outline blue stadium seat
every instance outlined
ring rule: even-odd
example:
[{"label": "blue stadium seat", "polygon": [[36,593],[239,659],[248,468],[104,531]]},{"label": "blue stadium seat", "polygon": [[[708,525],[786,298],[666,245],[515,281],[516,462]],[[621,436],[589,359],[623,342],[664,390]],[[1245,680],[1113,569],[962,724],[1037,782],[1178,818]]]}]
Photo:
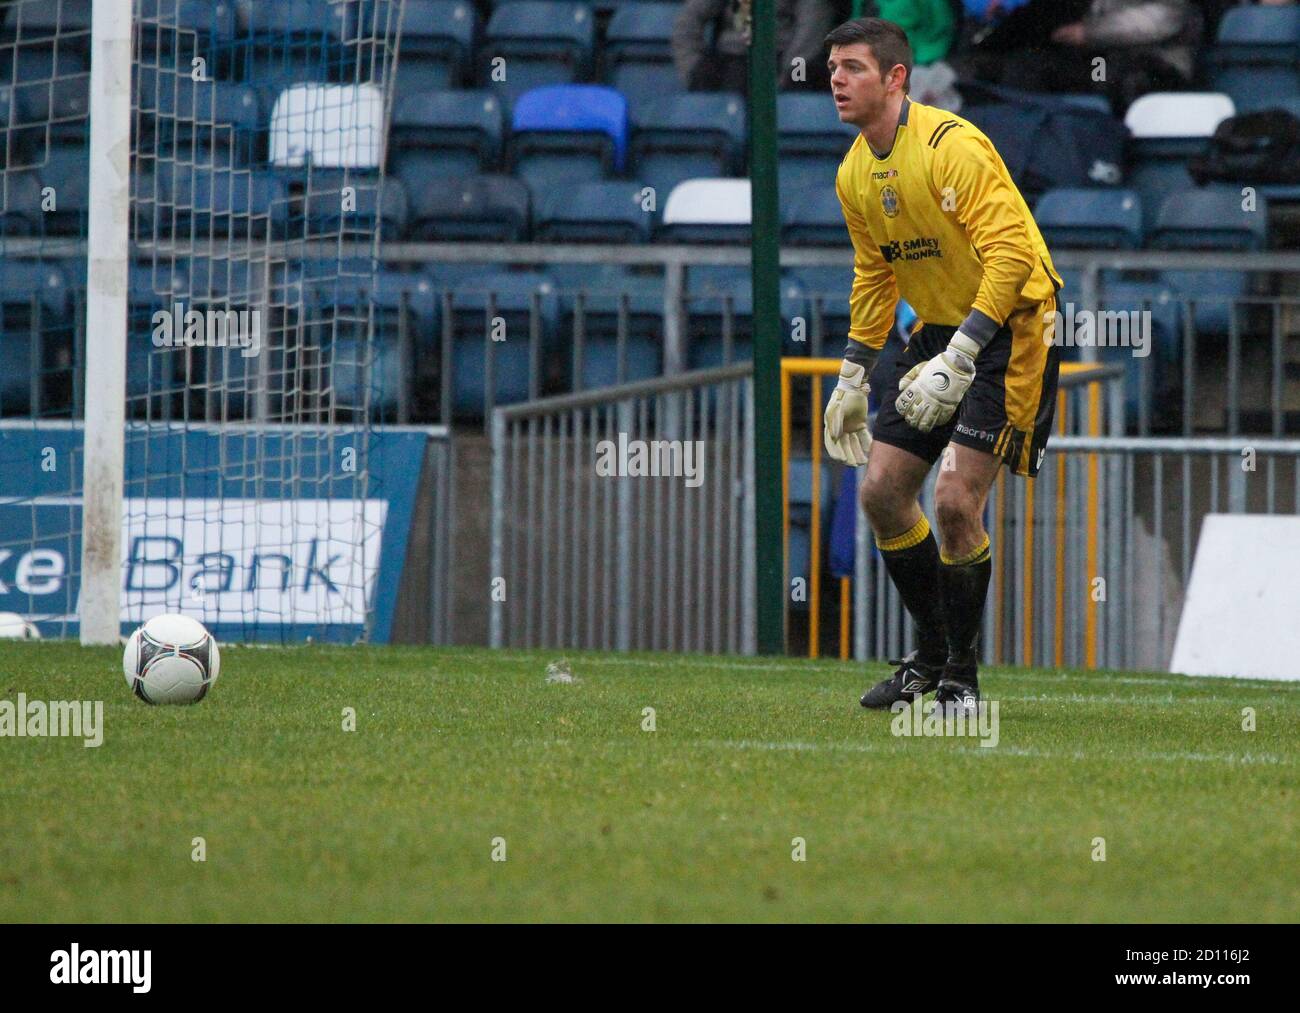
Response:
[{"label": "blue stadium seat", "polygon": [[607,27],[603,53],[605,63],[604,80],[627,95],[666,95],[683,90],[672,59],[671,40],[674,24],[680,9],[679,4],[630,2],[622,5],[615,11]]},{"label": "blue stadium seat", "polygon": [[1066,93],[1058,96],[1060,100],[1078,108],[1090,110],[1108,115],[1114,115],[1114,111],[1108,97],[1102,94],[1083,92],[1085,93]]},{"label": "blue stadium seat", "polygon": [[615,244],[647,242],[650,237],[655,216],[652,204],[647,211],[650,194],[642,184],[624,181],[578,183],[568,189],[558,188],[545,192],[539,199],[534,226],[534,240],[548,242],[589,242]]},{"label": "blue stadium seat", "polygon": [[[687,300],[688,360],[690,368],[705,368],[723,365],[726,357],[722,333],[725,321],[727,301],[730,300],[733,331],[732,362],[748,358],[752,355],[753,316],[752,283],[747,273],[707,275],[692,271],[691,287]],[[787,277],[782,280],[780,305],[781,327],[786,354],[807,354],[807,342],[796,343],[791,340],[794,319],[798,317],[808,320],[808,306],[806,294],[797,279]]]},{"label": "blue stadium seat", "polygon": [[[551,272],[560,288],[559,336],[562,347],[573,347],[569,342],[576,329],[580,304],[584,342],[580,378],[574,386],[580,389],[591,389],[660,376],[663,368],[662,344],[664,303],[662,284],[659,279],[633,276],[618,268],[593,276],[590,265],[581,265],[587,277],[565,282],[559,280],[553,266]],[[620,373],[618,339],[620,314],[624,315],[626,334],[623,368]]]},{"label": "blue stadium seat", "polygon": [[173,158],[226,167],[247,167],[265,158],[265,115],[257,90],[247,85],[216,81],[194,82],[188,73],[160,72],[157,68],[141,66],[136,68],[136,122],[143,133],[136,143],[140,155]]},{"label": "blue stadium seat", "polygon": [[[338,407],[357,408],[368,404],[373,421],[396,421],[404,384],[407,400],[413,395],[412,378],[416,375],[418,362],[434,354],[438,314],[433,284],[427,276],[381,269],[365,276],[336,278],[307,285],[303,299],[309,306],[307,328],[324,330],[315,344],[330,348],[328,380]],[[409,345],[403,357],[402,334],[406,334]]]},{"label": "blue stadium seat", "polygon": [[7,237],[16,237],[40,235],[44,227],[44,216],[42,207],[43,185],[40,175],[34,171],[13,171],[5,174],[4,184],[0,191],[0,235]]},{"label": "blue stadium seat", "polygon": [[441,301],[443,294],[454,290],[466,282],[499,269],[497,264],[465,262],[434,261],[424,265],[424,272],[430,279],[435,289],[435,297]]},{"label": "blue stadium seat", "polygon": [[[162,167],[158,174],[161,194],[173,210],[169,224],[177,236],[189,236],[191,232],[235,239],[261,238],[284,235],[289,220],[289,195],[287,185],[277,173],[267,170],[232,170],[175,164]],[[167,220],[159,223],[165,234],[169,233]]]},{"label": "blue stadium seat", "polygon": [[815,190],[826,192],[835,197],[835,182],[839,162],[810,158],[794,161],[780,166],[780,190],[783,195]]},{"label": "blue stadium seat", "polygon": [[626,163],[628,136],[626,103],[621,94],[607,87],[590,85],[556,85],[533,89],[519,96],[514,106],[509,158],[514,174],[528,183],[533,193],[538,195],[558,191],[577,183],[596,180],[623,171]]},{"label": "blue stadium seat", "polygon": [[1062,188],[1049,191],[1040,198],[1034,210],[1034,217],[1049,247],[1074,248],[1141,249],[1143,237],[1142,202],[1136,191],[1125,189],[1096,189]]},{"label": "blue stadium seat", "polygon": [[488,24],[485,43],[480,52],[482,82],[512,100],[529,90],[540,86],[575,82],[589,78],[594,44],[594,20],[590,7],[583,3],[521,0],[502,4],[494,10]]},{"label": "blue stadium seat", "polygon": [[211,79],[232,80],[239,72],[236,10],[233,0],[139,0],[136,38],[140,57],[139,67],[144,65],[190,69],[195,58],[206,61],[206,76]]},{"label": "blue stadium seat", "polygon": [[778,127],[778,150],[783,178],[803,171],[822,181],[821,185],[832,186],[839,165],[857,135],[857,130],[841,122],[834,106],[822,93],[785,93],[778,96],[777,105]]},{"label": "blue stadium seat", "polygon": [[40,164],[52,144],[84,144],[88,142],[89,83],[89,58],[72,48],[17,47],[0,47],[0,82],[13,82],[12,107],[14,118],[9,124],[11,145],[22,150],[8,153],[10,168]]},{"label": "blue stadium seat", "polygon": [[75,50],[88,55],[91,47],[91,0],[45,0],[12,5],[0,29],[0,47],[19,41],[24,46],[35,43],[52,44],[57,37],[59,49]]},{"label": "blue stadium seat", "polygon": [[456,416],[481,419],[483,415],[488,344],[484,334],[488,307],[505,322],[504,340],[490,342],[494,365],[494,402],[499,405],[526,400],[529,394],[530,358],[530,338],[534,309],[539,328],[543,370],[549,365],[559,374],[563,367],[553,354],[558,313],[558,294],[549,277],[543,274],[496,272],[470,279],[457,288],[452,315],[453,343],[452,401]]},{"label": "blue stadium seat", "polygon": [[[70,352],[72,325],[68,278],[57,265],[0,257],[0,416],[28,415],[35,411],[45,412],[49,404],[45,381],[49,363]],[[41,380],[33,392],[33,367],[41,371]],[[38,348],[43,354],[39,362],[35,361]]]},{"label": "blue stadium seat", "polygon": [[781,207],[781,236],[784,243],[799,246],[827,246],[844,247],[850,242],[839,200],[833,185],[814,186],[799,190],[787,189],[783,179]]},{"label": "blue stadium seat", "polygon": [[[469,0],[405,0],[401,39],[401,49],[395,83],[396,95],[400,98],[409,94],[456,86],[468,80],[474,42],[480,27],[477,10]],[[362,34],[372,38],[384,38],[387,25],[371,23]]]},{"label": "blue stadium seat", "polygon": [[745,141],[745,102],[742,96],[725,93],[690,93],[674,95],[656,95],[634,103],[632,114],[633,123],[631,172],[657,190],[661,204],[678,184],[688,179],[731,175],[742,167]]},{"label": "blue stadium seat", "polygon": [[1225,335],[1229,332],[1233,302],[1246,296],[1248,292],[1248,274],[1238,271],[1216,271],[1171,270],[1159,272],[1159,283],[1168,288],[1179,300],[1187,300],[1197,334]]},{"label": "blue stadium seat", "polygon": [[[145,53],[174,52],[175,36],[179,33],[183,36],[197,38],[203,48],[229,46],[237,37],[237,20],[234,0],[138,0],[138,15],[141,31],[140,41]],[[188,53],[183,46],[180,52],[183,63],[188,66]]]},{"label": "blue stadium seat", "polygon": [[358,47],[346,45],[345,39],[351,32],[347,20],[354,5],[321,3],[317,0],[277,0],[274,4],[256,0],[235,0],[239,35],[236,47],[241,64],[243,80],[262,91],[268,106],[275,96],[290,85],[307,82],[352,82],[355,78]]},{"label": "blue stadium seat", "polygon": [[1154,249],[1220,251],[1224,250],[1255,251],[1266,248],[1268,238],[1267,199],[1260,197],[1255,210],[1245,212],[1241,192],[1235,187],[1207,187],[1170,194],[1161,206],[1154,229],[1149,237],[1149,245]]},{"label": "blue stadium seat", "polygon": [[1213,87],[1232,96],[1239,110],[1251,111],[1275,106],[1277,98],[1300,93],[1300,8],[1250,5],[1235,7],[1227,11],[1219,27],[1217,44],[1207,53]]},{"label": "blue stadium seat", "polygon": [[1144,234],[1149,235],[1155,227],[1158,214],[1165,199],[1170,193],[1187,191],[1195,188],[1196,184],[1183,160],[1170,160],[1158,159],[1137,164],[1129,174],[1128,185],[1140,195]]},{"label": "blue stadium seat", "polygon": [[427,179],[466,176],[495,170],[500,165],[504,127],[503,107],[499,98],[489,90],[428,92],[408,95],[396,101],[391,127],[394,166],[399,157],[412,166],[418,163],[420,176]]},{"label": "blue stadium seat", "polygon": [[515,242],[528,238],[530,215],[530,198],[526,185],[512,177],[499,175],[483,175],[454,180],[440,180],[432,182],[406,181],[410,211],[407,236],[412,240],[429,241],[482,241]]},{"label": "blue stadium seat", "polygon": [[[851,263],[841,267],[801,267],[782,272],[783,283],[794,283],[802,288],[808,311],[805,340],[801,345],[787,340],[786,347],[795,355],[838,357],[842,354],[851,324],[850,299],[854,277]],[[894,327],[880,356],[883,369],[904,350],[904,337],[917,317],[906,301],[899,300]],[[834,386],[835,376],[823,377],[823,385],[827,398]],[[880,392],[872,390],[871,405],[873,411],[878,408]],[[821,327],[821,344],[819,350],[814,344],[819,316]]]},{"label": "blue stadium seat", "polygon": [[[128,411],[132,417],[171,418],[195,407],[190,398],[200,396],[208,383],[221,383],[223,411],[230,418],[241,418],[251,412],[254,384],[249,382],[250,360],[238,346],[221,350],[205,348],[188,355],[184,349],[154,345],[155,313],[173,310],[180,303],[180,312],[248,311],[257,283],[256,272],[247,261],[198,258],[171,261],[161,258],[134,263],[130,267],[128,297],[127,379]],[[263,319],[261,340],[265,342],[273,322]],[[272,302],[284,304],[283,298],[273,297]],[[176,327],[183,327],[183,319],[176,318]]]},{"label": "blue stadium seat", "polygon": [[782,157],[825,156],[842,159],[858,134],[857,129],[840,121],[839,116],[833,104],[822,94],[790,92],[778,96],[777,105],[778,127],[778,148]]},{"label": "blue stadium seat", "polygon": [[[365,241],[379,229],[383,238],[392,241],[400,239],[407,227],[408,203],[405,188],[397,177],[381,180],[377,174],[315,169],[309,174],[304,170],[281,170],[281,178],[290,182],[291,192],[301,194],[302,208],[308,235],[328,238],[343,232],[346,239]],[[345,187],[352,187],[350,207],[345,210]]]},{"label": "blue stadium seat", "polygon": [[88,225],[89,195],[89,169],[88,150],[75,148],[54,148],[47,155],[44,163],[31,171],[42,187],[52,187],[52,208],[46,211],[40,204],[34,209],[38,235],[84,236]]},{"label": "blue stadium seat", "polygon": [[[1181,368],[1181,329],[1180,307],[1175,293],[1162,283],[1107,280],[1101,289],[1100,306],[1102,312],[1130,314],[1150,313],[1150,349],[1145,367],[1149,374],[1148,410],[1152,419],[1172,411]],[[1125,414],[1130,424],[1135,424],[1141,410],[1143,359],[1135,355],[1132,347],[1109,345],[1097,349],[1100,362],[1124,366]],[[1067,361],[1080,359],[1080,349],[1067,347],[1062,350]],[[1130,333],[1134,318],[1129,316]],[[1137,317],[1139,327],[1143,317]]]},{"label": "blue stadium seat", "polygon": [[1300,70],[1271,66],[1253,67],[1231,66],[1216,72],[1213,79],[1216,88],[1229,95],[1240,113],[1257,111],[1277,107],[1279,96],[1289,96],[1300,93]]},{"label": "blue stadium seat", "polygon": [[823,319],[823,353],[834,356],[841,353],[850,323],[849,304],[854,275],[851,264],[846,262],[845,267],[805,267],[792,269],[783,273],[783,278],[802,286],[809,304],[809,329],[810,341],[818,301]]}]

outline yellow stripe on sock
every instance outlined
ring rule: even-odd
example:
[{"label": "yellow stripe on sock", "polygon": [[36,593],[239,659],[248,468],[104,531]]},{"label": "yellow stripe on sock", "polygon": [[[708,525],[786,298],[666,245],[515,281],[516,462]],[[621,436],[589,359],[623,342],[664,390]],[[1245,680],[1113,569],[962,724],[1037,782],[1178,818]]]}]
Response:
[{"label": "yellow stripe on sock", "polygon": [[930,527],[926,518],[923,514],[916,524],[905,533],[888,538],[882,539],[876,536],[876,545],[882,551],[899,551],[910,548],[921,543],[930,534]]},{"label": "yellow stripe on sock", "polygon": [[990,539],[987,532],[980,546],[966,555],[956,558],[951,558],[941,551],[940,558],[943,564],[953,566],[963,566],[981,563],[991,558],[990,547]]}]

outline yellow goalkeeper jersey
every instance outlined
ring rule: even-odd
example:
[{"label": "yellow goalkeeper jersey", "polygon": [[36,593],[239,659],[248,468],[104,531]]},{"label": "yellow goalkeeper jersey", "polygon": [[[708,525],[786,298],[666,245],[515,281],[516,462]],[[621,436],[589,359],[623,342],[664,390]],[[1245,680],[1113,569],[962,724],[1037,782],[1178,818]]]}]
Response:
[{"label": "yellow goalkeeper jersey", "polygon": [[1037,306],[1053,296],[1060,283],[1044,241],[1025,202],[991,141],[971,123],[946,111],[905,99],[892,149],[882,157],[875,154],[860,133],[837,172],[836,187],[855,252],[850,336],[872,348],[881,349],[893,325],[898,297],[907,300],[923,322],[960,327],[983,345],[1013,313]]}]

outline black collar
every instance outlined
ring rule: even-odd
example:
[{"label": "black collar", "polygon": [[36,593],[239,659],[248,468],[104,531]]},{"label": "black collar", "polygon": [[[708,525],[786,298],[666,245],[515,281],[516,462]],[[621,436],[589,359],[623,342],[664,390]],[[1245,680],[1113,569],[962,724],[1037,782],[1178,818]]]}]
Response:
[{"label": "black collar", "polygon": [[[910,99],[905,94],[904,101],[900,108],[898,127],[900,128],[907,125],[910,107]],[[892,153],[893,143],[888,150],[883,153],[878,153],[871,149],[868,141],[868,146],[875,158],[880,161],[887,159]],[[896,127],[895,140],[895,145],[897,138],[897,129]]]}]

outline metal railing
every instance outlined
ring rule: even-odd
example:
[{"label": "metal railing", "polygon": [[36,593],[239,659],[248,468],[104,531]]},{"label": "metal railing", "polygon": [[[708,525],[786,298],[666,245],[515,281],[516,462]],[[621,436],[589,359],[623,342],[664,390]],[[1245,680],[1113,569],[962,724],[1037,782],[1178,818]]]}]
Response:
[{"label": "metal railing", "polygon": [[[1093,314],[1121,301],[1155,317],[1169,353],[1133,357],[1127,379],[1128,431],[1141,435],[1257,432],[1279,437],[1300,427],[1300,252],[1242,253],[1057,250],[1053,256],[1058,269],[1077,274],[1078,287],[1070,294],[1079,309]],[[520,384],[528,398],[581,389],[593,331],[591,297],[602,292],[605,338],[616,346],[614,382],[638,378],[629,371],[627,352],[637,312],[617,284],[596,277],[556,280],[545,297],[534,292],[502,339],[491,289],[436,276],[421,278],[436,289],[437,320],[403,312],[396,340],[402,386],[386,394],[395,404],[395,419],[452,422],[457,376],[456,347],[470,341],[475,347],[473,370],[485,380],[480,404],[470,413],[489,422],[496,403],[495,380],[527,362]],[[699,291],[686,273],[696,267],[748,268],[751,253],[746,246],[672,245],[617,246],[513,243],[384,243],[380,261],[406,269],[480,263],[484,273],[505,268],[616,265],[652,272],[656,286],[653,337],[661,375],[674,375],[692,366],[693,327],[705,326],[722,347],[721,364],[745,355],[736,340],[748,318],[723,291]],[[804,302],[803,343],[791,351],[837,355],[847,311],[844,293],[806,288],[799,298]],[[1163,285],[1157,275],[1170,270],[1246,274],[1253,286],[1233,296]],[[836,268],[849,281],[852,259],[849,248],[784,247],[780,255],[782,269]],[[261,252],[272,263],[290,263],[304,257],[369,255],[369,247],[271,242]],[[134,252],[142,256],[212,255],[185,245],[139,243]],[[5,257],[42,256],[39,241],[5,238]],[[1107,360],[1107,354],[1094,346],[1077,350],[1081,362]],[[1129,280],[1143,277],[1154,287],[1135,297]],[[60,257],[77,255],[77,240],[60,247]],[[509,347],[516,358],[504,366],[501,356]],[[228,256],[247,255],[234,243]],[[563,312],[551,310],[552,301],[564,302]]]},{"label": "metal railing", "polygon": [[[1300,334],[1300,296],[1286,279],[1300,278],[1300,253],[1215,253],[1176,251],[1063,251],[1054,256],[1059,269],[1078,273],[1078,288],[1069,294],[1076,310],[1096,315],[1116,305],[1142,312],[1157,347],[1133,358],[1126,384],[1127,430],[1138,435],[1259,432],[1279,436],[1295,428],[1300,417],[1300,385],[1288,372],[1300,363],[1300,352],[1289,347]],[[694,246],[604,247],[528,244],[395,244],[384,247],[383,258],[390,263],[486,262],[533,265],[612,264],[658,269],[662,299],[657,322],[663,375],[688,369],[693,360],[693,322],[705,318],[711,335],[720,340],[723,365],[745,354],[732,337],[742,331],[747,317],[724,291],[700,290],[688,283],[687,270],[696,267],[748,267],[747,247]],[[549,295],[566,305],[562,323],[548,340],[541,300],[533,300],[523,337],[517,328],[503,340],[491,338],[491,314],[484,313],[482,340],[485,368],[492,371],[504,343],[528,341],[530,398],[558,389],[581,390],[591,328],[584,299],[610,284],[595,278],[579,283],[555,282]],[[804,288],[794,297],[804,342],[797,350],[814,357],[839,352],[848,310],[843,293]],[[1170,287],[1158,274],[1167,271],[1234,272],[1269,289],[1228,295]],[[442,421],[450,421],[454,341],[466,339],[451,327],[451,312],[461,295],[457,287],[436,282],[442,291],[441,372],[443,386]],[[782,269],[837,267],[850,277],[851,250],[787,247],[781,253]],[[606,314],[616,317],[618,383],[627,379],[626,351],[632,312],[624,304]],[[1126,352],[1084,345],[1076,351],[1081,362],[1113,362]],[[485,387],[485,420],[494,406],[492,385]],[[1138,295],[1133,278],[1147,279]]]},{"label": "metal railing", "polygon": [[491,594],[490,641],[492,645],[751,653],[755,650],[753,391],[750,363],[742,364],[496,409],[492,419]]},{"label": "metal railing", "polygon": [[[985,509],[985,525],[991,536],[993,576],[982,636],[982,659],[987,663],[1032,663],[1033,651],[1015,652],[1026,626],[1032,631],[1046,608],[1052,610],[1054,629],[1065,630],[1066,582],[1093,563],[1104,517],[1100,489],[1090,468],[1061,470],[1061,449],[1075,439],[1112,439],[1122,432],[1122,367],[1062,363],[1055,421],[1056,429],[1037,479],[1030,481],[1000,471]],[[876,551],[870,526],[859,504],[855,532],[854,654],[857,659],[899,657],[915,648],[912,623]],[[1044,573],[1037,580],[1043,599],[1015,597],[1023,559],[1032,567],[1035,557]],[[926,479],[920,498],[922,509],[933,519],[937,468]],[[1044,530],[1024,521],[1042,514],[1058,538],[1051,546],[1041,545]],[[1080,615],[1086,637],[1096,616],[1085,608]],[[1084,650],[1073,663],[1090,668],[1096,660]],[[1056,652],[1047,664],[1067,664],[1064,652]],[[1079,640],[1070,625],[1070,644]]]},{"label": "metal railing", "polygon": [[[744,364],[497,409],[493,418],[491,643],[496,646],[752,652],[754,603],[751,366]],[[1062,376],[1056,435],[1035,481],[1000,474],[985,509],[994,562],[982,639],[985,664],[1167,670],[1202,520],[1208,513],[1288,513],[1300,511],[1300,440],[1115,436],[1119,367],[1077,368]],[[869,527],[859,511],[853,596],[853,655],[860,659],[896,656],[913,648],[911,623],[872,545]],[[639,476],[627,467],[629,448],[658,441],[704,441],[702,481],[693,488],[683,475]],[[932,516],[935,470],[922,493],[922,507]],[[603,472],[597,463],[603,452],[614,455]]]},{"label": "metal railing", "polygon": [[[990,494],[985,517],[993,548],[993,570],[981,642],[984,663],[1110,669],[1168,670],[1202,521],[1208,513],[1295,513],[1300,508],[1300,440],[1130,437],[1054,436],[1039,476],[1031,483],[1001,473]],[[911,624],[875,552],[860,514],[854,656],[861,659],[900,655],[914,647]],[[932,515],[933,479],[922,494],[922,507]]]}]

